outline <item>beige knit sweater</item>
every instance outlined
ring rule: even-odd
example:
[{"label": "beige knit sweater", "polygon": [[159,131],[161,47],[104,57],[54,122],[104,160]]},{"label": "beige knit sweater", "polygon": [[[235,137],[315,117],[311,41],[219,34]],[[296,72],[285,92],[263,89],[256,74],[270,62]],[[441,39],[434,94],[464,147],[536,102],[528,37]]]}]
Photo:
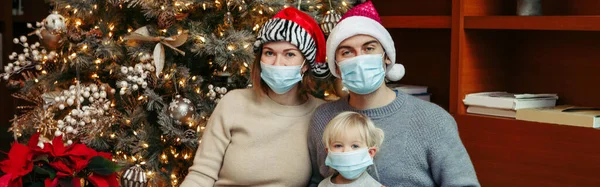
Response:
[{"label": "beige knit sweater", "polygon": [[312,97],[304,104],[296,106],[286,106],[278,104],[265,95],[262,99],[257,100],[254,92],[250,88],[230,91],[219,103],[210,118],[195,156],[193,166],[189,168],[189,173],[183,182],[181,187],[202,187],[236,185],[265,186],[306,186],[309,181],[311,173],[311,164],[307,144],[307,133],[311,117],[316,107],[325,102]]}]

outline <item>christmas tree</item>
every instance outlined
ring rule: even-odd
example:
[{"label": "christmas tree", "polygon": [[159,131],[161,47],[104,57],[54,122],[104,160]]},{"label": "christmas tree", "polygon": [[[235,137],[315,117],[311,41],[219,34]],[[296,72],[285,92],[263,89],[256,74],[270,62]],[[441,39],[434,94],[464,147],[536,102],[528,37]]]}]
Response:
[{"label": "christmas tree", "polygon": [[[14,117],[10,130],[14,135],[15,141],[26,142],[36,133],[41,134],[37,146],[42,146],[56,137],[62,137],[66,145],[81,143],[97,151],[113,153],[113,160],[123,167],[121,182],[124,186],[134,183],[156,186],[177,186],[187,173],[202,135],[205,124],[219,100],[228,90],[251,87],[248,68],[255,58],[253,48],[255,37],[262,24],[284,7],[293,6],[308,13],[318,21],[326,34],[352,5],[361,2],[349,0],[333,1],[311,0],[76,0],[48,0],[54,9],[46,19],[27,25],[33,30],[29,35],[13,39],[14,43],[22,46],[22,53],[13,53],[1,76],[14,92],[13,97],[27,101],[27,105],[19,106],[19,115]],[[312,94],[322,98],[328,95],[333,77],[320,80],[320,90]],[[126,177],[136,173],[143,178]],[[33,44],[32,38],[40,40]]]}]

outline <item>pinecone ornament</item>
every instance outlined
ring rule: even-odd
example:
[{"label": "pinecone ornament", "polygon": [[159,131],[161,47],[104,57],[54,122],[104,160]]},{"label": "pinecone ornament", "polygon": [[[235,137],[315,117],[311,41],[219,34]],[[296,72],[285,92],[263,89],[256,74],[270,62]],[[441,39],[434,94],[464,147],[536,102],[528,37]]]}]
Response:
[{"label": "pinecone ornament", "polygon": [[75,29],[71,29],[71,31],[70,29],[67,35],[68,40],[73,43],[78,43],[82,41],[83,39],[83,37],[81,33]]},{"label": "pinecone ornament", "polygon": [[332,10],[333,11],[328,11],[321,22],[320,25],[325,35],[329,35],[329,34],[341,19],[341,15],[336,12]]},{"label": "pinecone ornament", "polygon": [[175,15],[167,12],[162,12],[164,13],[159,14],[158,19],[158,25],[159,29],[166,29],[170,27],[175,23],[176,19]]},{"label": "pinecone ornament", "polygon": [[122,187],[147,187],[148,185],[148,181],[146,175],[146,173],[139,165],[135,165],[126,170],[122,176],[120,181]]},{"label": "pinecone ornament", "polygon": [[189,129],[184,132],[185,138],[189,139],[193,139],[196,138],[197,133],[193,130],[191,129]]}]

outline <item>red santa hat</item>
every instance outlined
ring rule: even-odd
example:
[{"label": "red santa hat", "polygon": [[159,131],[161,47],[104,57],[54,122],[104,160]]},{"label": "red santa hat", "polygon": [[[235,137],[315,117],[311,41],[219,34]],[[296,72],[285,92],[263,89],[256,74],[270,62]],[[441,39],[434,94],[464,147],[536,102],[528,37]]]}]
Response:
[{"label": "red santa hat", "polygon": [[264,43],[276,41],[287,41],[296,46],[302,53],[311,67],[314,76],[318,78],[324,78],[329,76],[329,69],[325,61],[326,53],[326,43],[324,35],[317,22],[309,15],[293,7],[289,7],[280,11],[271,19],[266,22],[258,33],[257,39],[254,45],[254,50],[259,51]]},{"label": "red santa hat", "polygon": [[398,81],[404,76],[405,72],[404,66],[401,64],[395,64],[396,60],[396,53],[393,40],[390,34],[382,24],[380,17],[371,1],[366,2],[354,7],[344,14],[339,22],[331,32],[327,41],[327,59],[330,71],[336,77],[340,78],[340,75],[336,71],[337,67],[335,57],[335,51],[342,41],[353,36],[362,34],[371,36],[377,39],[383,47],[387,56],[388,56],[392,63],[386,66],[386,79],[389,81]]}]

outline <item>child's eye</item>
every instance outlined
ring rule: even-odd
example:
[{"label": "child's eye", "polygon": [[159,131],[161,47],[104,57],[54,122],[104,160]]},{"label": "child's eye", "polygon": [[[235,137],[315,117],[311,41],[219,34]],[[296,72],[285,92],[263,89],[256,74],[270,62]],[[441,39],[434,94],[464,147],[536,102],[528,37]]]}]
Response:
[{"label": "child's eye", "polygon": [[337,145],[332,146],[335,148],[342,148],[342,145],[337,144]]},{"label": "child's eye", "polygon": [[354,143],[351,147],[354,149],[356,149],[360,147],[359,145],[355,144]]}]

